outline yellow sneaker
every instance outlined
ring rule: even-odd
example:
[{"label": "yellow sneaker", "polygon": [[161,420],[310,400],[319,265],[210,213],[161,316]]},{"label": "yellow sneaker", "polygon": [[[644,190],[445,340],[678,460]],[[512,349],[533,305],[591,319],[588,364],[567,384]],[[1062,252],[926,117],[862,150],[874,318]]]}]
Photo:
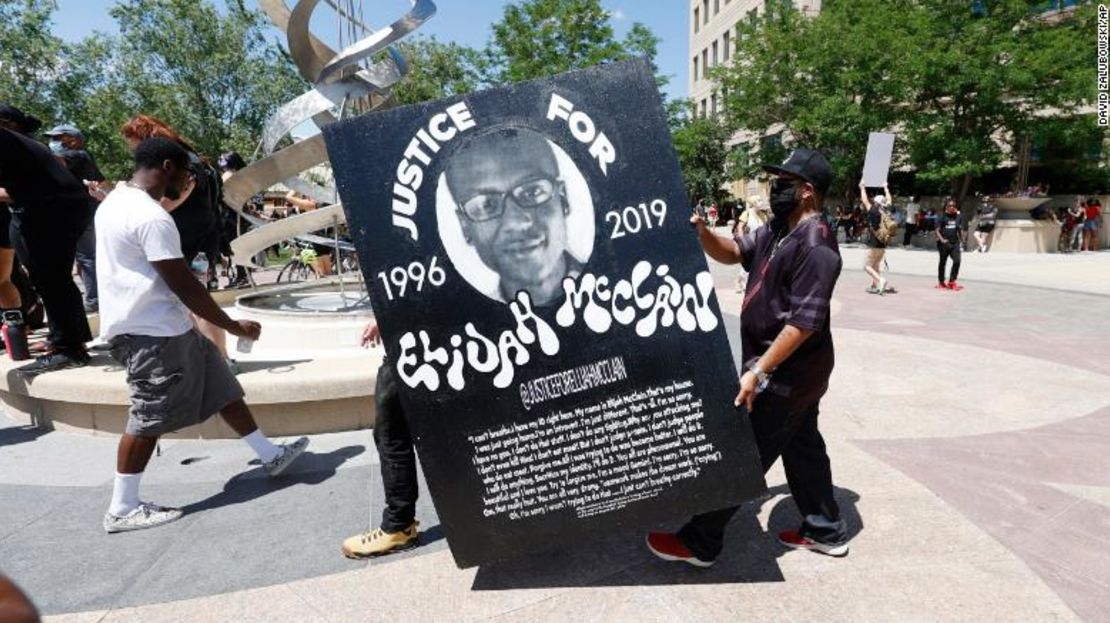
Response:
[{"label": "yellow sneaker", "polygon": [[380,556],[413,548],[419,544],[418,522],[414,522],[409,527],[402,531],[392,533],[376,528],[366,533],[348,538],[342,543],[342,553],[349,558],[356,559]]}]

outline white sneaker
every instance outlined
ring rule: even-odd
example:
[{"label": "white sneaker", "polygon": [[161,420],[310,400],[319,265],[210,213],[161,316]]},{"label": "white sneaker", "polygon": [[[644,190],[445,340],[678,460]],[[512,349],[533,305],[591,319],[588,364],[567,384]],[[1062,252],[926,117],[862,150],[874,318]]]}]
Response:
[{"label": "white sneaker", "polygon": [[280,446],[282,450],[280,454],[270,462],[263,464],[263,468],[269,476],[274,477],[278,476],[286,470],[303,452],[308,447],[309,439],[303,436],[289,444],[283,444]]},{"label": "white sneaker", "polygon": [[175,521],[183,516],[183,510],[176,508],[168,508],[145,502],[141,502],[137,508],[127,515],[122,517],[114,515],[109,512],[105,514],[103,521],[103,528],[108,533],[114,533],[151,528]]}]

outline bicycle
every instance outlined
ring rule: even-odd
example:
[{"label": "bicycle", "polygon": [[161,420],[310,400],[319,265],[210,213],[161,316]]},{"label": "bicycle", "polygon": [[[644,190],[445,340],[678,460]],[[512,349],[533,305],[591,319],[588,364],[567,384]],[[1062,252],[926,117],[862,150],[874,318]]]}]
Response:
[{"label": "bicycle", "polygon": [[[296,241],[295,245],[299,250],[280,271],[277,278],[277,283],[294,283],[319,278],[313,265],[319,257],[312,243]],[[340,266],[343,274],[357,272],[359,268],[356,252],[351,248],[345,248],[341,245],[339,249],[328,254],[333,260],[332,264]],[[350,243],[346,243],[346,247],[350,247]]]},{"label": "bicycle", "polygon": [[280,270],[276,280],[277,283],[295,283],[317,278],[316,273],[312,266],[317,257],[315,250],[309,245],[298,245],[300,252],[294,254],[290,260]]}]

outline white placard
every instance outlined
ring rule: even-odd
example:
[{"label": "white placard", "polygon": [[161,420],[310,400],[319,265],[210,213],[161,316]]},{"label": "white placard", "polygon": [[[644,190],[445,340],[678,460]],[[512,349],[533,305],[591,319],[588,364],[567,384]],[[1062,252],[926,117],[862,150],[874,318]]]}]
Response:
[{"label": "white placard", "polygon": [[870,132],[862,179],[865,186],[870,187],[881,187],[887,183],[891,161],[895,136],[889,133]]}]

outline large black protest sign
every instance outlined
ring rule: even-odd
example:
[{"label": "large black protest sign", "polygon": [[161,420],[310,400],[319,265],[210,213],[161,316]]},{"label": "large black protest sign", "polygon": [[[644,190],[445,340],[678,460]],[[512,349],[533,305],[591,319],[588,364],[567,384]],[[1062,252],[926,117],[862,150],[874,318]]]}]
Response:
[{"label": "large black protest sign", "polygon": [[457,564],[469,566],[549,546],[675,519],[752,498],[764,485],[748,423],[732,408],[737,379],[710,273],[689,223],[685,192],[652,75],[646,63],[634,60],[453,99],[370,114],[326,127],[325,138],[366,281],[434,501]]}]

